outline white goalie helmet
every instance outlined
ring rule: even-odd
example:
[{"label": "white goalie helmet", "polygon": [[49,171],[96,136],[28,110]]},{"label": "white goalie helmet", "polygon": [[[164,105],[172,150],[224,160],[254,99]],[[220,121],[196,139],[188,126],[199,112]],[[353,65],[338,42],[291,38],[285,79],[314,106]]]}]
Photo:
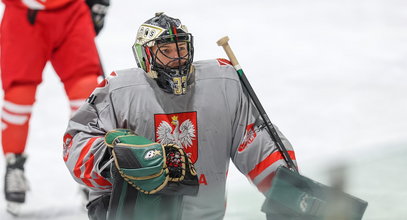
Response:
[{"label": "white goalie helmet", "polygon": [[[133,46],[133,51],[138,67],[143,69],[150,77],[154,78],[161,89],[168,93],[172,93],[176,95],[182,95],[186,93],[188,85],[188,80],[193,70],[192,66],[194,49],[193,46],[193,38],[192,34],[188,33],[186,26],[182,25],[179,19],[176,19],[168,16],[163,13],[156,13],[155,17],[148,20],[141,25],[137,33],[135,44]],[[161,48],[166,48],[164,47],[169,44],[175,44],[178,56],[176,57],[167,57],[167,59],[171,60],[166,63],[162,62],[158,57],[157,54],[162,52]],[[186,48],[187,52],[180,53],[179,45],[182,44]]]}]

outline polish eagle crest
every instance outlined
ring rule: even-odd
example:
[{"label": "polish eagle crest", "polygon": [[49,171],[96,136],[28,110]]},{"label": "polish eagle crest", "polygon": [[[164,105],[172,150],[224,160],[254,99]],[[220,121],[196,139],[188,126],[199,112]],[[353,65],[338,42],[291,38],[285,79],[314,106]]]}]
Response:
[{"label": "polish eagle crest", "polygon": [[[162,121],[159,125],[157,129],[157,140],[159,143],[164,145],[169,144],[174,144],[179,146],[185,149],[187,149],[193,145],[193,141],[196,137],[195,132],[195,127],[191,120],[189,119],[184,120],[181,124],[179,120],[178,121],[178,116],[172,116],[170,124],[166,121]],[[175,126],[175,128],[172,127]]]}]

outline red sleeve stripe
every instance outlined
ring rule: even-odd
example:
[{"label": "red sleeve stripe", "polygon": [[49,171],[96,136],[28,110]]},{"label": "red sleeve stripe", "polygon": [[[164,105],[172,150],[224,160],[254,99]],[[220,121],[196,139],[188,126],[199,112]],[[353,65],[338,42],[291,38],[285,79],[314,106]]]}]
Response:
[{"label": "red sleeve stripe", "polygon": [[[266,169],[274,163],[280,160],[284,159],[280,152],[278,151],[275,152],[271,154],[266,158],[258,164],[256,165],[254,169],[249,172],[248,175],[249,176],[251,180],[253,180]],[[288,151],[289,154],[291,159],[294,160],[295,160],[295,156],[294,151]]]},{"label": "red sleeve stripe", "polygon": [[80,179],[86,184],[86,185],[90,187],[94,187],[94,186],[89,179],[83,178]]},{"label": "red sleeve stripe", "polygon": [[[94,187],[92,183],[88,180],[86,178],[81,178],[81,173],[82,175],[81,168],[84,163],[84,159],[86,155],[90,150],[92,145],[96,139],[100,138],[102,137],[94,137],[90,139],[82,149],[80,153],[79,157],[76,164],[75,163],[74,172],[75,177],[76,177],[82,180],[85,184],[89,186]],[[88,169],[88,167],[85,168]]]},{"label": "red sleeve stripe", "polygon": [[96,182],[97,183],[97,181],[96,181],[97,179],[94,179],[90,180],[92,179],[81,178],[81,179],[87,186],[103,190],[110,190],[112,189],[112,185],[106,186],[94,186],[96,185],[92,182]]},{"label": "red sleeve stripe", "polygon": [[112,184],[107,180],[103,177],[96,173],[97,179],[96,177],[95,181],[99,186],[112,186]]},{"label": "red sleeve stripe", "polygon": [[256,185],[259,191],[263,193],[267,192],[270,188],[272,183],[272,179],[273,179],[276,173],[277,172],[273,172],[271,173],[262,180]]},{"label": "red sleeve stripe", "polygon": [[94,162],[94,154],[91,153],[88,160],[85,162],[84,167],[85,165],[85,170],[83,174],[83,177],[87,179],[91,179],[92,178],[91,176],[93,168]]},{"label": "red sleeve stripe", "polygon": [[[88,179],[92,179],[92,173],[93,168],[94,164],[94,154],[91,154],[88,161],[85,164],[85,169],[84,178]],[[104,178],[95,172],[94,173],[96,176],[97,177],[93,179],[99,186],[111,186],[112,184]]]},{"label": "red sleeve stripe", "polygon": [[98,189],[105,190],[112,190],[112,187],[110,186],[108,187],[97,187]]}]

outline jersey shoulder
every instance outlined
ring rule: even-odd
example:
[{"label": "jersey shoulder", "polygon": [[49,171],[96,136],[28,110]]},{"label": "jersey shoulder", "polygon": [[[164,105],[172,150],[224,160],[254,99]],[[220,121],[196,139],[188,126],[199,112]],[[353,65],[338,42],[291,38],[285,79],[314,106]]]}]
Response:
[{"label": "jersey shoulder", "polygon": [[133,86],[139,86],[146,85],[148,84],[145,73],[142,69],[138,68],[132,68],[128,69],[118,70],[112,72],[111,74],[104,79],[104,86],[108,85],[110,91],[126,87]]},{"label": "jersey shoulder", "polygon": [[99,83],[93,92],[91,96],[96,96],[100,98],[98,99],[103,99],[107,96],[114,91],[121,89],[124,89],[132,87],[143,86],[149,86],[147,81],[143,70],[138,68],[130,68],[132,69],[127,69],[114,71],[104,78],[103,81]]},{"label": "jersey shoulder", "polygon": [[196,76],[195,76],[197,80],[212,79],[222,79],[239,80],[236,71],[229,60],[221,58],[217,58],[219,59],[214,59],[198,61],[194,62],[194,66],[196,74]]}]

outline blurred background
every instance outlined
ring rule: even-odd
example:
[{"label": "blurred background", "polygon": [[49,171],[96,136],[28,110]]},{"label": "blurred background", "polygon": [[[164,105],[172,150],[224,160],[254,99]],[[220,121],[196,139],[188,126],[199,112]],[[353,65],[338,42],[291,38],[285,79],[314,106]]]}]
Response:
[{"label": "blurred background", "polygon": [[[370,220],[394,220],[406,219],[407,189],[407,178],[405,170],[407,166],[407,0],[279,0],[167,1],[112,0],[104,28],[96,40],[106,74],[114,70],[136,67],[131,48],[139,25],[159,11],[163,11],[170,16],[180,18],[195,38],[195,60],[226,57],[222,49],[216,45],[216,41],[227,34],[230,38],[230,44],[248,78],[271,119],[293,144],[301,173],[305,176],[328,185],[332,185],[338,170],[344,178],[345,191],[370,203],[363,219]],[[29,156],[26,166],[26,173],[31,185],[27,203],[23,208],[21,219],[87,219],[86,214],[81,208],[80,192],[62,161],[62,139],[69,115],[69,107],[62,86],[49,64],[37,93],[37,102],[34,107],[27,150]],[[225,219],[265,219],[265,215],[260,211],[264,198],[232,164],[228,179],[228,201]],[[5,212],[4,194],[0,193],[0,219],[14,219]],[[5,165],[4,157],[0,157],[0,173],[4,175]]]}]

